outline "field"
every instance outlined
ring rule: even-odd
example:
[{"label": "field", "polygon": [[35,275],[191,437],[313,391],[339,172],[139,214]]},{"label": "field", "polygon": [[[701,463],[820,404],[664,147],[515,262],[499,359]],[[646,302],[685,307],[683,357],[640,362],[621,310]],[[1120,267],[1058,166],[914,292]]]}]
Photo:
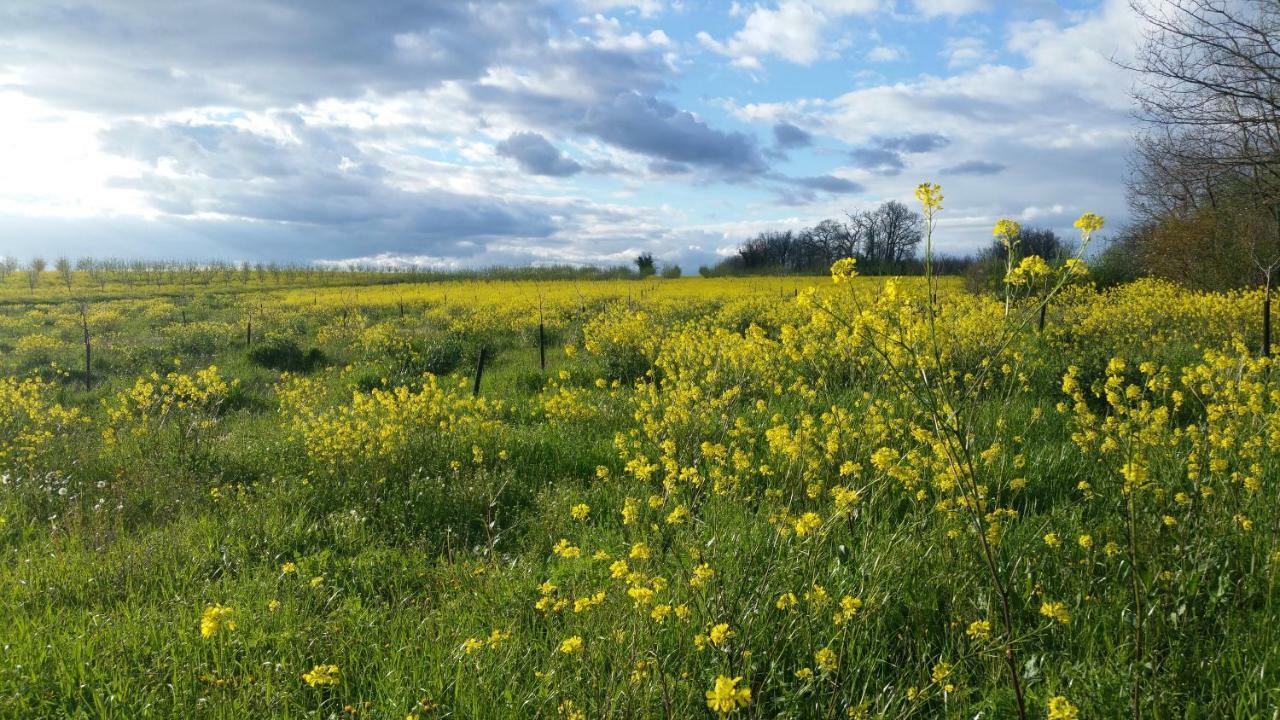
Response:
[{"label": "field", "polygon": [[1099,292],[1081,277],[1028,279],[1010,299],[968,294],[959,281],[857,277],[844,265],[831,277],[390,283],[359,274],[174,274],[5,278],[0,295],[0,717],[25,718],[953,717],[1120,718],[1274,717],[1280,713],[1279,381],[1258,351],[1260,293],[1199,294],[1149,279]]}]

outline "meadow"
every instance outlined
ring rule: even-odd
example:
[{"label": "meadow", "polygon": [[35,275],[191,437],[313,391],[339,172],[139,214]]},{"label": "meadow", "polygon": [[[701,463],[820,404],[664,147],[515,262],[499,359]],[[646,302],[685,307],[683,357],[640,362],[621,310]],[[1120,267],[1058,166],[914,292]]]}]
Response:
[{"label": "meadow", "polygon": [[1260,292],[1198,293],[1150,279],[1099,291],[1081,265],[1012,264],[1007,296],[968,294],[956,278],[862,278],[844,261],[828,277],[387,282],[351,275],[109,278],[10,275],[0,290],[0,716],[18,718],[689,718],[1149,718],[1274,717],[1280,712],[1278,579],[1280,386],[1269,359],[1258,359]]}]

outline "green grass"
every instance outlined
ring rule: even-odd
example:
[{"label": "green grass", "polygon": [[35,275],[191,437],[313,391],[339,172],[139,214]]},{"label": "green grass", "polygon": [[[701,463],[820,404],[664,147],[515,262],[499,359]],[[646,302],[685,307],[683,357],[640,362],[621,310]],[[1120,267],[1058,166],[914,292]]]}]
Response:
[{"label": "green grass", "polygon": [[[318,381],[330,408],[374,387],[419,383],[425,349],[452,337],[460,354],[445,384],[470,383],[479,343],[491,348],[480,394],[502,402],[499,432],[439,439],[428,426],[394,462],[318,466],[278,408],[279,371],[250,356],[237,307],[209,298],[187,319],[228,323],[209,343],[173,340],[181,322],[146,315],[146,293],[140,287],[96,342],[93,388],[71,370],[79,359],[70,305],[10,305],[0,311],[0,375],[45,377],[60,403],[85,411],[89,424],[51,440],[34,465],[9,471],[0,499],[0,718],[455,717],[712,717],[704,696],[718,676],[744,676],[754,698],[734,716],[787,717],[1015,717],[1015,701],[1000,649],[965,636],[970,621],[995,617],[992,588],[963,520],[872,472],[870,457],[885,438],[920,451],[905,428],[925,421],[919,410],[875,374],[843,372],[822,388],[814,382],[846,357],[833,338],[802,363],[785,359],[781,327],[806,319],[788,298],[760,319],[776,352],[761,369],[801,385],[747,386],[719,417],[702,361],[741,361],[745,309],[726,297],[666,308],[655,302],[641,343],[690,320],[725,325],[732,334],[656,371],[665,409],[691,408],[691,417],[661,425],[682,458],[699,457],[704,440],[753,448],[738,491],[727,493],[628,475],[614,436],[631,434],[656,458],[635,403],[642,389],[595,387],[615,369],[609,357],[565,353],[600,310],[554,324],[544,375],[530,324],[482,335],[446,327],[440,316],[401,319],[396,307],[364,307],[364,323],[389,322],[418,344],[408,356],[367,351],[349,338],[324,339],[319,330],[339,318],[335,308],[287,307],[261,325],[323,359],[294,371]],[[1019,675],[1031,717],[1045,717],[1048,697],[1066,695],[1089,718],[1130,716],[1134,622],[1128,559],[1102,553],[1102,540],[1125,536],[1124,512],[1115,494],[1084,502],[1077,483],[1114,486],[1114,470],[1083,455],[1055,407],[1075,338],[1069,327],[1023,340],[1028,383],[1008,398],[986,394],[975,412],[976,451],[997,439],[1006,445],[985,475],[1020,516],[1006,527],[997,566],[1010,591]],[[1142,522],[1147,644],[1141,700],[1147,718],[1274,717],[1280,707],[1280,612],[1276,608],[1277,463],[1270,448],[1262,454],[1262,495],[1223,510],[1188,512],[1175,532],[1163,528],[1156,499]],[[104,451],[105,404],[143,375],[172,371],[177,358],[186,372],[212,364],[240,383],[211,417],[196,451],[178,451],[172,425],[150,426],[142,441],[117,454]],[[836,408],[849,412],[841,440],[839,458],[864,465],[857,510],[804,539],[781,534],[777,513],[816,509],[830,519],[829,500],[807,496],[809,485],[843,482],[831,463],[786,463],[769,445],[767,429]],[[688,606],[691,620],[653,621],[608,569],[641,540],[652,554],[629,565],[666,581],[658,600]],[[562,386],[596,409],[580,418],[550,418],[543,401]],[[214,603],[235,608],[236,630],[201,637],[201,612]],[[18,338],[33,334],[64,338],[67,346],[39,358],[16,351]],[[838,669],[807,680],[797,675],[823,646],[837,651]],[[725,621],[735,633],[726,648],[697,647],[694,637]],[[340,667],[338,685],[310,687],[302,673],[329,662]],[[1072,612],[1070,625],[1054,625],[1038,612],[1045,599],[1063,600]],[[830,617],[844,594],[864,603],[857,617],[837,626]],[[569,607],[549,614],[535,608],[547,581]],[[463,642],[509,632],[495,647],[463,652]],[[642,520],[625,525],[620,512],[629,497],[640,501]],[[1172,489],[1183,460],[1171,446],[1164,471]],[[581,559],[558,558],[553,549],[562,537],[581,549]],[[1162,349],[1164,356],[1200,362],[1190,344]],[[688,582],[700,562],[716,573],[701,589]],[[823,586],[832,604],[816,609],[803,594]],[[603,602],[578,613],[571,602],[602,590]],[[1230,518],[1245,507],[1256,529],[1240,533]],[[582,655],[557,652],[572,634],[585,639]],[[780,610],[776,599],[788,591],[799,596],[799,610]],[[693,511],[682,525],[664,521],[679,503]],[[1132,349],[1089,345],[1089,358]],[[954,668],[938,683],[930,675],[944,661]],[[1075,543],[1086,532],[1098,539],[1090,552]],[[585,522],[571,517],[580,502],[592,508]],[[461,304],[449,313],[480,326]],[[1014,493],[1007,481],[1023,475],[1028,487]],[[1057,550],[1044,545],[1050,531],[1064,540]],[[893,416],[878,431],[876,413]],[[1268,404],[1263,424],[1279,418]]]}]

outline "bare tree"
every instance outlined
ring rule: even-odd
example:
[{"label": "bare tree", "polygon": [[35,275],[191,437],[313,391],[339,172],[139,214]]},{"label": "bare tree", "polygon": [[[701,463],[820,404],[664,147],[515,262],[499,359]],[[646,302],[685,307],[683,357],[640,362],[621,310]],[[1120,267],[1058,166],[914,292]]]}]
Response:
[{"label": "bare tree", "polygon": [[819,259],[818,262],[828,266],[837,259],[856,256],[858,249],[858,239],[849,226],[834,219],[826,219],[806,231],[804,235],[810,248],[809,254]]},{"label": "bare tree", "polygon": [[1135,94],[1141,117],[1149,130],[1139,139],[1130,188],[1130,203],[1137,217],[1146,223],[1158,239],[1162,229],[1198,223],[1234,231],[1226,241],[1240,246],[1264,292],[1263,353],[1270,353],[1270,297],[1276,271],[1280,266],[1280,3],[1275,0],[1131,0],[1131,6],[1148,27],[1137,61],[1125,66],[1139,73],[1140,81]]},{"label": "bare tree", "polygon": [[39,283],[41,275],[45,270],[47,266],[46,261],[42,258],[36,257],[29,262],[27,270],[27,278],[30,291],[34,291]]},{"label": "bare tree", "polygon": [[859,254],[859,258],[870,265],[900,263],[913,257],[923,236],[923,226],[921,216],[900,202],[890,200],[874,210],[852,213],[848,216]]},{"label": "bare tree", "polygon": [[65,285],[70,292],[73,278],[72,269],[72,264],[69,258],[65,257],[56,258],[55,265],[55,270]]},{"label": "bare tree", "polygon": [[1275,159],[1280,150],[1280,4],[1272,0],[1133,0],[1131,6],[1148,27],[1138,59],[1130,68],[1139,72],[1140,83],[1135,94],[1143,120],[1156,129],[1196,139],[1194,143],[1178,145],[1184,150],[1175,157],[1176,163],[1207,163],[1214,168],[1238,167],[1257,177],[1268,192],[1275,193],[1280,177]]},{"label": "bare tree", "polygon": [[738,259],[744,269],[782,271],[789,269],[796,256],[797,240],[794,231],[764,231],[744,243],[738,250]]}]

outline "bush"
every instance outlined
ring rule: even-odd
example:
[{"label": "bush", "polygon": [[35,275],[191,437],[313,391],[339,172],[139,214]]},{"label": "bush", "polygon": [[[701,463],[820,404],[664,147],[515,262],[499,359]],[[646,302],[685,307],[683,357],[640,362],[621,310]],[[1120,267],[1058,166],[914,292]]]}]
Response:
[{"label": "bush", "polygon": [[218,349],[227,345],[236,333],[236,329],[228,323],[213,321],[197,321],[184,324],[172,324],[162,329],[161,334],[165,337],[168,348],[174,353],[207,356],[213,355]]},{"label": "bush", "polygon": [[324,355],[320,350],[313,348],[304,352],[299,344],[290,337],[272,334],[264,338],[248,352],[249,360],[257,365],[280,371],[301,372],[308,371],[324,362]]},{"label": "bush", "polygon": [[424,371],[439,376],[448,374],[457,368],[461,362],[463,355],[462,345],[458,338],[452,335],[445,335],[429,340],[423,348],[421,355],[421,366]]},{"label": "bush", "polygon": [[1107,288],[1116,286],[1136,280],[1143,274],[1136,258],[1130,245],[1126,243],[1115,243],[1107,247],[1089,262],[1091,276],[1100,288]]}]

